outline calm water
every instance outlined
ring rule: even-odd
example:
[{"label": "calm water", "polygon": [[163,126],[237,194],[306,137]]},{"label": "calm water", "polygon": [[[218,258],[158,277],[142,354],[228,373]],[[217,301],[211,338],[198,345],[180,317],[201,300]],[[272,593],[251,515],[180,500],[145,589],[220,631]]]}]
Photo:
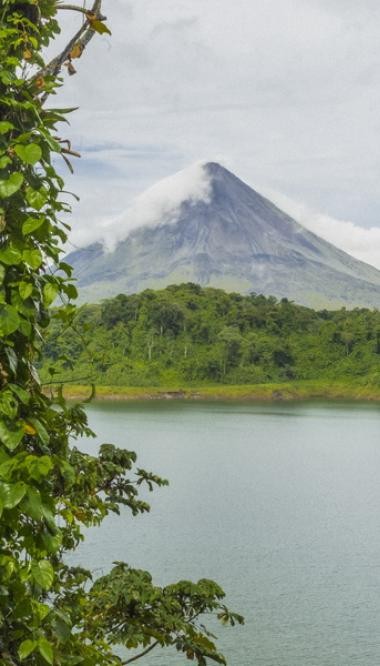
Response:
[{"label": "calm water", "polygon": [[[90,422],[99,435],[99,441],[110,441],[138,451],[140,465],[170,478],[171,486],[151,494],[152,514],[133,519],[126,513],[120,518],[111,517],[98,529],[90,530],[76,559],[100,573],[107,570],[114,559],[150,570],[160,584],[183,578],[213,577],[227,592],[229,605],[245,615],[246,627],[218,630],[220,648],[228,657],[230,666],[376,666],[380,665],[380,408],[347,404],[248,405],[153,402],[147,404],[95,405],[88,407]],[[176,654],[158,650],[141,662],[150,666],[189,663]],[[93,440],[80,445],[90,452],[96,449],[97,444]]]}]

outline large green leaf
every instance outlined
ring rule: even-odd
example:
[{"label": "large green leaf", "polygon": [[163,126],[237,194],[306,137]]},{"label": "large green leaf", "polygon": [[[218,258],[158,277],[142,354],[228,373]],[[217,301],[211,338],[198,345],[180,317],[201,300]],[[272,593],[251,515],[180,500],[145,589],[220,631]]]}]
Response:
[{"label": "large green leaf", "polygon": [[22,256],[25,263],[29,265],[34,270],[38,269],[41,265],[43,260],[41,253],[36,247],[35,249],[25,250],[24,251]]},{"label": "large green leaf", "polygon": [[48,553],[55,553],[61,548],[62,542],[62,535],[59,531],[57,534],[53,535],[47,530],[42,535],[42,540],[45,548]]},{"label": "large green leaf", "polygon": [[24,179],[23,175],[20,173],[12,173],[7,180],[0,180],[0,198],[6,199],[10,197],[19,190],[23,183]]},{"label": "large green leaf", "polygon": [[40,491],[32,487],[31,486],[28,490],[23,502],[22,508],[25,513],[29,515],[33,520],[41,520],[43,517],[43,504],[41,498]]},{"label": "large green leaf", "polygon": [[21,661],[22,661],[28,657],[36,648],[38,644],[38,642],[33,640],[28,639],[24,641],[23,641],[20,646],[18,650],[18,655]]},{"label": "large green leaf", "polygon": [[69,615],[58,609],[55,610],[54,624],[54,628],[59,640],[63,643],[69,639],[71,632],[71,623]]},{"label": "large green leaf", "polygon": [[13,129],[14,129],[14,125],[10,122],[6,121],[1,121],[0,124],[0,134],[5,134],[9,132]]},{"label": "large green leaf", "polygon": [[50,437],[46,429],[42,423],[41,422],[41,421],[35,418],[30,418],[29,421],[36,430],[37,433],[43,444],[47,445],[50,441]]},{"label": "large green leaf", "polygon": [[48,192],[43,188],[38,189],[34,189],[29,186],[26,191],[26,197],[29,204],[33,209],[39,210],[43,207],[47,200],[48,196]]},{"label": "large green leaf", "polygon": [[[15,349],[9,346],[7,346],[4,350],[7,358],[10,370],[14,373],[16,374],[19,363],[19,358],[16,353]],[[21,331],[21,326],[22,320],[20,320],[20,329]]]},{"label": "large green leaf", "polygon": [[9,419],[13,419],[16,417],[18,409],[18,403],[14,395],[11,391],[6,389],[0,392],[0,413],[4,416],[8,417]]},{"label": "large green leaf", "polygon": [[2,155],[0,158],[0,169],[4,169],[7,165],[11,163],[11,159],[6,155]]},{"label": "large green leaf", "polygon": [[42,153],[41,149],[39,145],[34,143],[26,145],[21,144],[17,144],[14,148],[14,150],[18,157],[26,164],[33,165],[41,159]]},{"label": "large green leaf", "polygon": [[30,395],[25,389],[20,386],[16,384],[8,384],[8,388],[15,394],[24,405],[28,404],[30,400]]},{"label": "large green leaf", "polygon": [[10,245],[0,249],[0,262],[7,265],[18,265],[22,260],[22,255],[20,251],[16,248]]},{"label": "large green leaf", "polygon": [[22,231],[23,235],[27,235],[31,233],[37,229],[45,222],[45,217],[43,216],[39,216],[41,217],[28,217],[24,222],[22,226]]},{"label": "large green leaf", "polygon": [[51,305],[54,301],[59,293],[59,289],[57,285],[49,282],[49,283],[45,284],[43,291],[44,301],[44,302],[47,307]]},{"label": "large green leaf", "polygon": [[26,493],[27,487],[25,483],[20,482],[11,484],[0,482],[0,502],[5,509],[11,509],[18,505],[21,501]]},{"label": "large green leaf", "polygon": [[4,444],[7,449],[12,451],[17,448],[24,434],[24,429],[22,426],[18,426],[12,423],[12,426],[8,426],[4,420],[0,420],[0,441]]},{"label": "large green leaf", "polygon": [[41,588],[45,590],[49,590],[53,584],[54,578],[54,572],[53,568],[51,564],[48,560],[41,560],[38,562],[33,562],[31,568],[32,576],[34,580]]},{"label": "large green leaf", "polygon": [[53,464],[50,456],[45,455],[38,457],[30,455],[25,458],[24,465],[30,477],[38,482],[44,478],[49,475],[53,467]]},{"label": "large green leaf", "polygon": [[38,648],[40,653],[47,663],[51,665],[54,663],[53,658],[54,660],[53,649],[51,643],[45,638],[41,637],[39,640]]},{"label": "large green leaf", "polygon": [[13,333],[18,328],[20,323],[20,319],[16,308],[10,305],[4,304],[6,305],[0,305],[0,336],[7,336]]},{"label": "large green leaf", "polygon": [[20,282],[18,286],[19,288],[19,292],[22,299],[25,300],[32,294],[33,290],[33,286],[31,283],[23,282],[24,281]]}]

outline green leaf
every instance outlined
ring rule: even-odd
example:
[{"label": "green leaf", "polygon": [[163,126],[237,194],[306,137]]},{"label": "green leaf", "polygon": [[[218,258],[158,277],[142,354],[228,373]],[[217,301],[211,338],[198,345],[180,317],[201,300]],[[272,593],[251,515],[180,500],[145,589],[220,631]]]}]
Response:
[{"label": "green leaf", "polygon": [[[43,260],[41,253],[37,248],[29,250],[24,250],[22,256],[23,260],[34,270],[38,269],[41,265]],[[1,256],[0,259],[1,261]]]},{"label": "green leaf", "polygon": [[23,404],[28,404],[30,400],[30,394],[24,389],[18,385],[16,384],[8,384],[8,388],[16,395]]},{"label": "green leaf", "polygon": [[19,292],[22,299],[25,300],[32,294],[33,290],[33,286],[31,283],[21,282],[20,282],[18,286],[19,286]]},{"label": "green leaf", "polygon": [[38,644],[37,641],[31,640],[29,639],[22,642],[18,650],[18,655],[21,661],[25,659],[34,651]]},{"label": "green leaf", "polygon": [[44,138],[50,149],[52,151],[56,152],[61,153],[62,149],[62,148],[59,142],[53,139],[49,131],[44,129],[45,128],[41,127],[40,132]]},{"label": "green leaf", "polygon": [[27,144],[29,145],[18,144],[13,148],[18,157],[26,164],[33,165],[41,159],[42,153],[41,149],[39,145],[34,143]]},{"label": "green leaf", "polygon": [[14,125],[10,122],[6,121],[0,121],[0,134],[5,134],[9,132],[14,129]]},{"label": "green leaf", "polygon": [[0,157],[0,169],[4,169],[10,162],[11,164],[11,159],[6,155],[4,155]]},{"label": "green leaf", "polygon": [[59,263],[59,269],[65,272],[68,277],[71,277],[73,272],[73,270],[72,266],[71,266],[65,262],[64,263],[63,261]]},{"label": "green leaf", "polygon": [[54,301],[59,293],[59,289],[57,285],[49,282],[49,283],[45,284],[44,288],[43,289],[44,303],[47,307],[51,305]]},{"label": "green leaf", "polygon": [[26,235],[31,233],[40,227],[45,221],[45,217],[41,216],[42,217],[28,217],[24,222],[22,226],[22,231],[23,235]]},{"label": "green leaf", "polygon": [[38,419],[34,418],[30,418],[29,421],[32,424],[36,430],[39,437],[43,443],[43,444],[47,445],[50,441],[50,437],[45,427],[44,426]]},{"label": "green leaf", "polygon": [[[7,346],[5,349],[5,354],[7,358],[10,370],[14,373],[18,372],[17,371],[18,365],[18,357],[15,351],[12,347]],[[21,321],[20,319],[20,323],[21,325]],[[21,331],[21,327],[20,325],[20,329]]]},{"label": "green leaf", "polygon": [[2,420],[0,420],[0,439],[8,450],[12,451],[16,449],[22,438],[24,434],[24,430],[23,427],[13,425],[10,427]]},{"label": "green leaf", "polygon": [[57,636],[60,641],[63,642],[67,641],[70,637],[71,633],[71,623],[70,618],[67,614],[59,610],[55,611],[54,625],[54,629]]},{"label": "green leaf", "polygon": [[60,114],[65,115],[69,113],[71,113],[79,109],[78,105],[77,107],[54,108],[49,108],[44,110],[47,112],[51,112]]},{"label": "green leaf", "polygon": [[37,602],[35,602],[33,606],[34,611],[40,621],[44,620],[51,612],[51,607],[48,605],[43,603]]},{"label": "green leaf", "polygon": [[39,210],[43,207],[46,202],[48,198],[48,193],[45,188],[41,188],[37,190],[30,187],[28,187],[26,191],[26,198],[29,205],[34,209]]},{"label": "green leaf", "polygon": [[28,490],[22,506],[23,511],[29,515],[33,520],[41,520],[43,517],[43,506],[39,490],[31,487]]},{"label": "green leaf", "polygon": [[7,336],[13,333],[18,328],[20,323],[20,319],[17,310],[12,306],[6,304],[4,305],[0,305],[0,335]]},{"label": "green leaf", "polygon": [[20,482],[13,484],[9,484],[0,482],[0,500],[4,508],[8,509],[12,509],[20,503],[26,493],[27,487],[25,483]]},{"label": "green leaf", "polygon": [[53,464],[50,457],[46,455],[38,457],[30,455],[25,458],[24,465],[28,473],[30,478],[40,482],[44,477],[49,475],[53,467]]},{"label": "green leaf", "polygon": [[38,648],[41,655],[45,660],[48,664],[52,665],[53,663],[53,649],[51,643],[45,638],[41,637],[39,640],[38,644]]},{"label": "green leaf", "polygon": [[58,531],[54,516],[51,510],[45,506],[43,506],[42,509],[45,524],[51,534],[56,534]]},{"label": "green leaf", "polygon": [[73,466],[69,464],[66,460],[62,460],[60,464],[60,472],[65,481],[66,486],[71,486],[75,483],[76,477],[75,472]]},{"label": "green leaf", "polygon": [[62,542],[62,536],[60,532],[54,535],[50,534],[47,530],[42,535],[42,540],[45,548],[47,552],[51,553],[55,553],[61,548]]},{"label": "green leaf", "polygon": [[64,286],[64,290],[67,296],[71,299],[76,299],[78,296],[78,291],[74,285],[72,284],[67,284]]},{"label": "green leaf", "polygon": [[[31,322],[25,319],[21,319],[23,320],[20,320],[20,330],[21,334],[25,337],[30,337],[31,333],[33,329]],[[36,380],[38,384],[38,380],[36,378]]]},{"label": "green leaf", "polygon": [[38,562],[32,562],[31,569],[32,576],[37,585],[38,585],[44,590],[49,590],[53,584],[54,578],[54,572],[53,568],[51,564],[48,560],[42,560]]},{"label": "green leaf", "polygon": [[10,197],[18,191],[22,185],[24,180],[24,176],[20,173],[12,173],[7,180],[0,180],[0,198],[6,199]]},{"label": "green leaf", "polygon": [[0,249],[0,262],[7,265],[18,265],[22,260],[22,255],[20,251],[16,248],[12,246],[8,246]]},{"label": "green leaf", "polygon": [[5,416],[13,420],[16,417],[18,409],[18,405],[17,401],[15,397],[11,391],[6,389],[0,393],[0,412]]}]

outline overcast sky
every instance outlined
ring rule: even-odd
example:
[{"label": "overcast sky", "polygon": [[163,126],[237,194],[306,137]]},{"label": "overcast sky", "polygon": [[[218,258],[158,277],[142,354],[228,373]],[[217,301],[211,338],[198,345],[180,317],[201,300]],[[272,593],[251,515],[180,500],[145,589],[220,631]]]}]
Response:
[{"label": "overcast sky", "polygon": [[103,5],[113,37],[97,36],[76,66],[79,74],[66,78],[59,102],[82,107],[73,115],[67,132],[83,157],[76,165],[76,177],[67,179],[70,187],[81,195],[81,203],[74,208],[73,242],[88,242],[104,219],[118,215],[129,206],[134,196],[158,180],[198,160],[219,160],[252,186],[273,199],[310,228],[359,257],[380,267],[380,218],[379,195],[380,139],[380,3],[376,0],[105,0]]}]

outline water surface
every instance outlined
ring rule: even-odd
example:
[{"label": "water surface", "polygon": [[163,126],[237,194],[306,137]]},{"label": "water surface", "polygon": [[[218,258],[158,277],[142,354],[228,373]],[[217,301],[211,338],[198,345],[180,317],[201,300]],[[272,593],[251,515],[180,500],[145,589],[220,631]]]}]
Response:
[{"label": "water surface", "polygon": [[[152,513],[133,519],[126,511],[121,518],[111,517],[98,529],[91,530],[75,559],[100,573],[106,572],[114,560],[124,560],[136,567],[149,569],[160,584],[183,578],[212,577],[227,591],[228,604],[246,616],[245,628],[219,629],[220,645],[231,666],[378,666],[380,662],[380,545],[379,521],[380,495],[380,411],[377,406],[352,404],[268,404],[262,405],[183,402],[92,404],[88,410],[90,422],[100,439],[81,442],[82,449],[96,451],[97,442],[110,441],[138,452],[139,465],[170,478],[170,487],[157,490],[151,495]],[[189,663],[177,654],[158,649],[140,663],[159,666]]]}]

